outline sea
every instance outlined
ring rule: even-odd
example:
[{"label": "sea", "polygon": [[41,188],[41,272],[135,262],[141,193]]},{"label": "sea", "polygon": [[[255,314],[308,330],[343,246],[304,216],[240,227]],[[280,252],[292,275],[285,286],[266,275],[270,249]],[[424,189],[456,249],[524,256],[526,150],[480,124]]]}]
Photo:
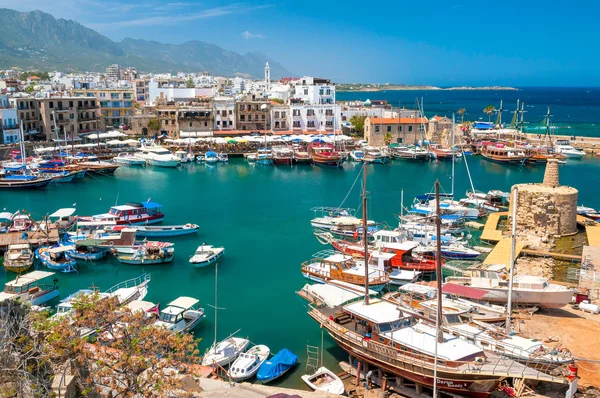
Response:
[{"label": "sea", "polygon": [[[474,121],[480,120],[487,121],[488,117],[482,110],[489,105],[493,105],[497,110],[502,102],[504,123],[510,123],[518,100],[525,103],[525,131],[533,133],[545,131],[544,118],[550,106],[551,119],[557,135],[600,137],[600,87],[524,87],[517,90],[401,90],[370,92],[336,92],[336,99],[341,101],[360,100],[387,100],[389,104],[395,107],[416,108],[416,101],[422,101],[424,112],[429,118],[435,115],[450,117],[461,108],[466,108],[465,120]],[[460,115],[456,114],[456,118],[460,121]],[[491,120],[495,121],[495,114]]]},{"label": "sea", "polygon": [[[312,208],[322,206],[355,208],[360,215],[361,165],[348,162],[340,169],[307,165],[266,167],[248,164],[242,159],[231,158],[227,165],[184,164],[175,169],[122,167],[112,176],[89,176],[69,184],[53,185],[41,190],[17,192],[0,191],[0,207],[11,212],[25,210],[38,220],[60,208],[76,207],[78,215],[85,216],[107,212],[112,205],[151,200],[162,204],[165,215],[164,225],[195,223],[201,227],[198,234],[167,239],[175,244],[175,258],[172,264],[145,266],[123,265],[110,256],[100,262],[81,262],[76,273],[56,275],[62,298],[80,289],[95,287],[102,290],[149,271],[152,278],[146,300],[165,305],[180,296],[190,296],[198,298],[208,317],[194,330],[202,352],[212,344],[216,332],[219,340],[235,332],[256,344],[267,344],[273,353],[287,347],[300,358],[295,370],[273,384],[288,387],[305,388],[299,376],[305,373],[307,345],[320,346],[322,329],[307,314],[307,303],[295,294],[308,282],[300,272],[301,264],[317,252],[329,248],[319,243],[313,235],[310,222],[314,215]],[[549,103],[557,122],[570,126],[587,126],[589,133],[599,133],[590,127],[600,122],[599,89],[523,89],[515,92],[444,91],[357,93],[339,93],[338,97],[349,99],[382,99],[410,106],[415,98],[423,97],[427,114],[449,114],[462,106],[467,108],[468,116],[479,115],[487,103],[498,104],[501,98],[507,106],[518,98],[526,101],[529,120],[539,119]],[[369,218],[395,228],[403,196],[405,207],[409,207],[416,195],[432,191],[436,180],[440,181],[444,192],[451,192],[451,162],[423,162],[392,161],[385,165],[366,166]],[[544,166],[515,167],[491,163],[478,156],[467,156],[455,162],[455,194],[460,197],[471,187],[467,166],[475,189],[482,191],[495,189],[509,191],[512,184],[542,182]],[[559,169],[561,183],[579,189],[579,204],[600,208],[600,186],[597,182],[599,158],[588,158],[583,160],[571,160]],[[215,315],[215,266],[196,269],[188,262],[196,248],[203,243],[225,247],[225,253],[218,265],[218,313]],[[347,360],[347,355],[326,335],[324,341],[324,365],[337,372],[339,361]],[[0,268],[0,284],[16,277]]]}]

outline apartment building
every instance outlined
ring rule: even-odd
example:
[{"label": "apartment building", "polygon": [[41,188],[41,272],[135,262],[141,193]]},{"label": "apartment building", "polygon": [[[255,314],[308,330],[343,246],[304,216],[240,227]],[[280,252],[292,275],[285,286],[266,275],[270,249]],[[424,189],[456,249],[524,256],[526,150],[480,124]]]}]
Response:
[{"label": "apartment building", "polygon": [[267,100],[261,100],[251,99],[249,100],[244,100],[236,102],[236,124],[237,130],[259,131],[264,130],[271,130],[271,102]]},{"label": "apartment building", "polygon": [[117,127],[123,124],[128,125],[131,117],[135,112],[135,107],[136,89],[132,88],[93,88],[95,89],[84,90],[78,89],[72,91],[75,96],[93,98],[98,98],[101,109],[101,113],[105,120],[105,125]]},{"label": "apartment building", "polygon": [[293,91],[289,102],[299,104],[310,104],[314,105],[319,104],[335,104],[335,85],[329,80],[305,76],[305,77],[292,81],[293,87]]},{"label": "apartment building", "polygon": [[132,84],[133,84],[135,91],[135,97],[137,102],[144,103],[149,97],[149,87],[150,79],[135,79]]},{"label": "apartment building", "polygon": [[213,99],[214,117],[215,123],[214,130],[219,131],[228,131],[236,129],[235,102],[233,98],[225,97],[216,97]]},{"label": "apartment building", "polygon": [[288,131],[291,129],[290,120],[290,106],[285,104],[280,104],[276,102],[272,102],[270,111],[271,117],[272,130],[274,133],[279,132]]},{"label": "apartment building", "polygon": [[12,105],[6,95],[0,95],[0,127],[2,134],[2,144],[10,144],[18,142],[20,137],[19,130],[19,126],[17,109]]},{"label": "apartment building", "polygon": [[121,78],[121,72],[120,67],[118,64],[114,64],[112,65],[111,65],[105,69],[105,80],[111,82],[116,82],[120,80]]},{"label": "apartment building", "polygon": [[29,97],[13,97],[9,99],[11,106],[17,110],[17,120],[23,123],[23,127],[24,135],[26,140],[39,139],[45,139],[44,127],[41,124],[41,119],[39,111],[39,102],[37,99]]},{"label": "apartment building", "polygon": [[322,133],[326,134],[333,133],[337,129],[335,121],[340,120],[341,110],[341,106],[333,104],[317,105],[291,104],[290,106],[292,129],[295,133]]}]

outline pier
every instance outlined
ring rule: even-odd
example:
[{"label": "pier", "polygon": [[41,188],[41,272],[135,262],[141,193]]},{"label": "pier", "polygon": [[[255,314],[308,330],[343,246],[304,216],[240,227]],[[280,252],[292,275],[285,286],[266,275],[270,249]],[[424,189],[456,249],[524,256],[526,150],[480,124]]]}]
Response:
[{"label": "pier", "polygon": [[[512,242],[512,238],[502,238],[497,244],[486,258],[483,263],[486,264],[506,264],[507,268],[509,267]],[[524,243],[516,241],[516,245],[515,254],[515,260],[522,251],[524,246]]]},{"label": "pier", "polygon": [[27,238],[23,238],[23,232],[11,232],[3,234],[0,234],[0,251],[5,251],[9,245],[18,244],[25,244],[29,243],[32,247],[37,247],[46,244],[56,244],[59,240],[59,234],[57,229],[51,229],[49,230],[26,231]]},{"label": "pier", "polygon": [[507,217],[509,212],[496,212],[489,215],[484,226],[482,234],[480,238],[482,241],[491,242],[500,242],[503,238],[502,231],[497,229],[497,227],[500,221],[501,217]]}]

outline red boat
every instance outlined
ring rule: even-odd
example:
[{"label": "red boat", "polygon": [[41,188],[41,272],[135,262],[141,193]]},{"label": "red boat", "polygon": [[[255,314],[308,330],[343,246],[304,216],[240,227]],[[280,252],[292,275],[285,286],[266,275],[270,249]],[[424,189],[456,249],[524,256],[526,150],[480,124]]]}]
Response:
[{"label": "red boat", "polygon": [[115,206],[111,207],[108,213],[96,215],[88,217],[79,217],[79,220],[84,221],[112,221],[119,225],[142,225],[153,224],[162,222],[164,218],[164,214],[159,211],[161,205],[157,203],[148,201],[149,202],[135,203],[129,203],[125,205]]},{"label": "red boat", "polygon": [[434,159],[441,160],[452,159],[453,155],[453,151],[450,149],[446,149],[442,148],[439,144],[430,144],[429,147],[429,151],[431,155]]},{"label": "red boat", "polygon": [[291,148],[283,147],[274,147],[272,151],[272,157],[275,164],[291,165],[294,157],[294,152]]},{"label": "red boat", "polygon": [[319,165],[324,165],[328,166],[341,167],[344,160],[343,154],[335,150],[335,146],[328,144],[315,144],[310,146],[310,149],[313,163]]},{"label": "red boat", "polygon": [[[394,256],[384,262],[385,268],[397,268],[405,270],[413,270],[423,272],[434,272],[436,268],[436,262],[434,257],[428,256],[413,256],[412,250],[418,246],[418,242],[405,242],[403,243],[391,243],[380,249],[382,252],[395,254]],[[336,250],[348,255],[364,258],[364,246],[361,242],[353,243],[339,240],[335,240],[330,243]]]}]

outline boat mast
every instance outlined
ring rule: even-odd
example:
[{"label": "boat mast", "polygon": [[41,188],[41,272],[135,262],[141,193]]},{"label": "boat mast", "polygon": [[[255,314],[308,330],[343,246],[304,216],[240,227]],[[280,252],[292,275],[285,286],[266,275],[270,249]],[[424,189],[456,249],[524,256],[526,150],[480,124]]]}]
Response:
[{"label": "boat mast", "polygon": [[366,188],[367,180],[367,164],[365,161],[363,164],[363,189],[362,198],[363,216],[362,220],[363,230],[364,255],[365,281],[365,297],[364,301],[365,305],[369,305],[369,266],[368,268],[369,260],[368,246],[367,219],[367,192]]},{"label": "boat mast", "polygon": [[214,341],[213,343],[214,351],[216,354],[217,346],[217,325],[218,303],[218,262],[216,262],[215,265],[215,305],[214,307],[215,311],[215,315],[214,336]]},{"label": "boat mast", "polygon": [[511,203],[513,207],[512,218],[511,255],[510,259],[509,282],[508,301],[507,305],[506,324],[506,334],[508,335],[511,331],[511,323],[512,301],[513,281],[515,266],[516,238],[517,212],[517,207],[518,189],[515,185],[514,190],[514,194]]},{"label": "boat mast", "polygon": [[60,140],[59,133],[57,127],[56,120],[56,116],[54,111],[52,111],[53,122],[55,130],[56,137],[57,139],[57,143],[59,150],[59,154],[61,161],[63,160],[62,153],[62,149],[60,144]]},{"label": "boat mast", "polygon": [[547,145],[548,145],[548,141],[551,140],[550,121],[550,116],[551,118],[550,111],[550,107],[548,106],[546,118],[546,130],[544,139],[544,143]]},{"label": "boat mast", "polygon": [[434,353],[434,369],[433,392],[433,397],[437,398],[437,375],[438,353],[438,345],[443,343],[443,332],[441,332],[442,316],[443,307],[442,306],[442,278],[441,255],[441,222],[440,209],[439,194],[440,186],[439,181],[436,180],[435,186],[436,202],[436,232],[437,236],[436,243],[436,273],[437,295],[436,327],[436,341]]},{"label": "boat mast", "polygon": [[452,199],[454,199],[454,189],[455,167],[455,153],[454,149],[455,143],[455,116],[453,112],[452,125],[451,141],[452,159],[452,170],[451,187],[451,191]]},{"label": "boat mast", "polygon": [[21,160],[22,164],[24,167],[23,173],[26,174],[26,157],[24,139],[23,121],[21,119],[20,124],[20,130],[19,128],[20,136],[20,142]]}]

